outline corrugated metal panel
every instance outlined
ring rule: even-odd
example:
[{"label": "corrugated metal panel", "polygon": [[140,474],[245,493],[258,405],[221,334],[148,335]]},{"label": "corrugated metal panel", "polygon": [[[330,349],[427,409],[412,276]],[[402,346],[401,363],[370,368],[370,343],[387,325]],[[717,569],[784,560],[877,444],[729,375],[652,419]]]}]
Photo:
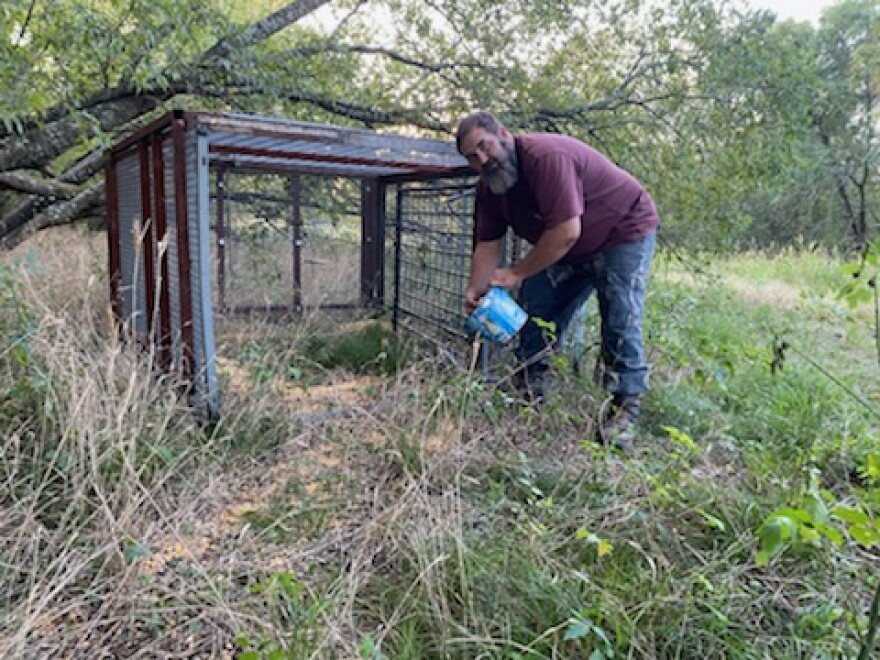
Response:
[{"label": "corrugated metal panel", "polygon": [[121,286],[123,322],[130,323],[135,332],[143,336],[148,332],[147,321],[143,257],[140,250],[143,227],[140,178],[140,165],[137,151],[133,151],[130,155],[120,159],[117,164],[117,178],[119,206]]},{"label": "corrugated metal panel", "polygon": [[212,281],[211,272],[211,252],[209,172],[208,141],[206,135],[196,134],[197,166],[197,177],[188,179],[188,186],[197,188],[197,212],[189,215],[190,223],[198,226],[198,243],[190,243],[190,248],[199,263],[193,263],[192,271],[194,282],[193,287],[194,293],[196,289],[195,279],[198,281],[198,304],[194,298],[193,317],[199,319],[199,331],[196,335],[196,344],[200,347],[201,353],[204,392],[198,404],[198,409],[206,412],[209,418],[216,418],[219,412],[219,397],[215,358]]},{"label": "corrugated metal panel", "polygon": [[180,287],[177,229],[175,220],[176,216],[175,191],[175,178],[172,140],[170,136],[164,140],[163,147],[164,175],[166,195],[167,235],[168,244],[167,249],[171,329],[172,363],[177,370],[181,369],[183,352],[182,345]]},{"label": "corrugated metal panel", "polygon": [[193,350],[193,395],[198,402],[204,400],[205,392],[205,350],[202,338],[203,326],[201,315],[202,304],[201,297],[201,271],[198,247],[200,243],[200,219],[198,180],[199,180],[198,136],[196,130],[188,130],[185,137],[186,158],[187,208],[188,231],[190,255],[190,281],[192,301],[192,319],[194,343]]}]

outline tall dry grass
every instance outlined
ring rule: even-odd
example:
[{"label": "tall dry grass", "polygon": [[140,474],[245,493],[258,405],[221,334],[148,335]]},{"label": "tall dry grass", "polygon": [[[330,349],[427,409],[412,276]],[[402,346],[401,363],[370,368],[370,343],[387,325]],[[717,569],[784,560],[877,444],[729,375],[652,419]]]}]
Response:
[{"label": "tall dry grass", "polygon": [[0,448],[0,544],[2,555],[0,654],[4,657],[98,657],[111,652],[120,636],[137,639],[135,600],[141,588],[133,560],[158,529],[174,525],[174,519],[186,514],[187,498],[180,495],[199,487],[196,469],[212,446],[170,384],[151,371],[148,359],[121,344],[111,331],[102,238],[65,230],[43,235],[3,258],[4,331],[16,334],[0,358],[0,423],[5,437]]}]

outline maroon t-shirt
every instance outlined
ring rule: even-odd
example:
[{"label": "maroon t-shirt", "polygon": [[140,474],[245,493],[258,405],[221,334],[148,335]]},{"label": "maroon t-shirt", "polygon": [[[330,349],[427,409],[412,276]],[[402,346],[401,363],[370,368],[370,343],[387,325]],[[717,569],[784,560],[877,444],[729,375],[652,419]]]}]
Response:
[{"label": "maroon t-shirt", "polygon": [[478,182],[476,202],[476,240],[481,241],[498,240],[504,236],[508,227],[531,244],[535,244],[543,232],[573,217],[580,217],[582,225],[580,238],[561,261],[575,262],[588,258],[615,246],[640,239],[659,225],[659,217],[652,199],[636,179],[593,148],[574,138],[553,134],[524,134],[515,137],[520,177],[514,187],[502,195],[494,195],[483,181]]}]

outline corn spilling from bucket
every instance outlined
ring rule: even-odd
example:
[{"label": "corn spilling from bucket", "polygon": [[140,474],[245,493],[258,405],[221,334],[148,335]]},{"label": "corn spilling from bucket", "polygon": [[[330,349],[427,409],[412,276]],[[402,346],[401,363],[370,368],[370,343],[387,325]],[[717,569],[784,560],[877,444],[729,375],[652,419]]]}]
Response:
[{"label": "corn spilling from bucket", "polygon": [[481,300],[478,306],[468,318],[464,326],[470,333],[477,333],[489,341],[499,344],[506,344],[518,333],[529,317],[504,288],[498,287],[492,287]]}]

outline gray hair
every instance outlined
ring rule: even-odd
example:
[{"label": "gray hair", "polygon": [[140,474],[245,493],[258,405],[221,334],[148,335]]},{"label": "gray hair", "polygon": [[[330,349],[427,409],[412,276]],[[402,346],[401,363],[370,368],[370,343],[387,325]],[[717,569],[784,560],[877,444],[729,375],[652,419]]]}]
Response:
[{"label": "gray hair", "polygon": [[461,144],[464,138],[471,132],[477,128],[481,128],[497,136],[504,125],[492,114],[486,111],[476,111],[463,118],[458,125],[456,132],[456,145],[459,152],[461,152]]}]

